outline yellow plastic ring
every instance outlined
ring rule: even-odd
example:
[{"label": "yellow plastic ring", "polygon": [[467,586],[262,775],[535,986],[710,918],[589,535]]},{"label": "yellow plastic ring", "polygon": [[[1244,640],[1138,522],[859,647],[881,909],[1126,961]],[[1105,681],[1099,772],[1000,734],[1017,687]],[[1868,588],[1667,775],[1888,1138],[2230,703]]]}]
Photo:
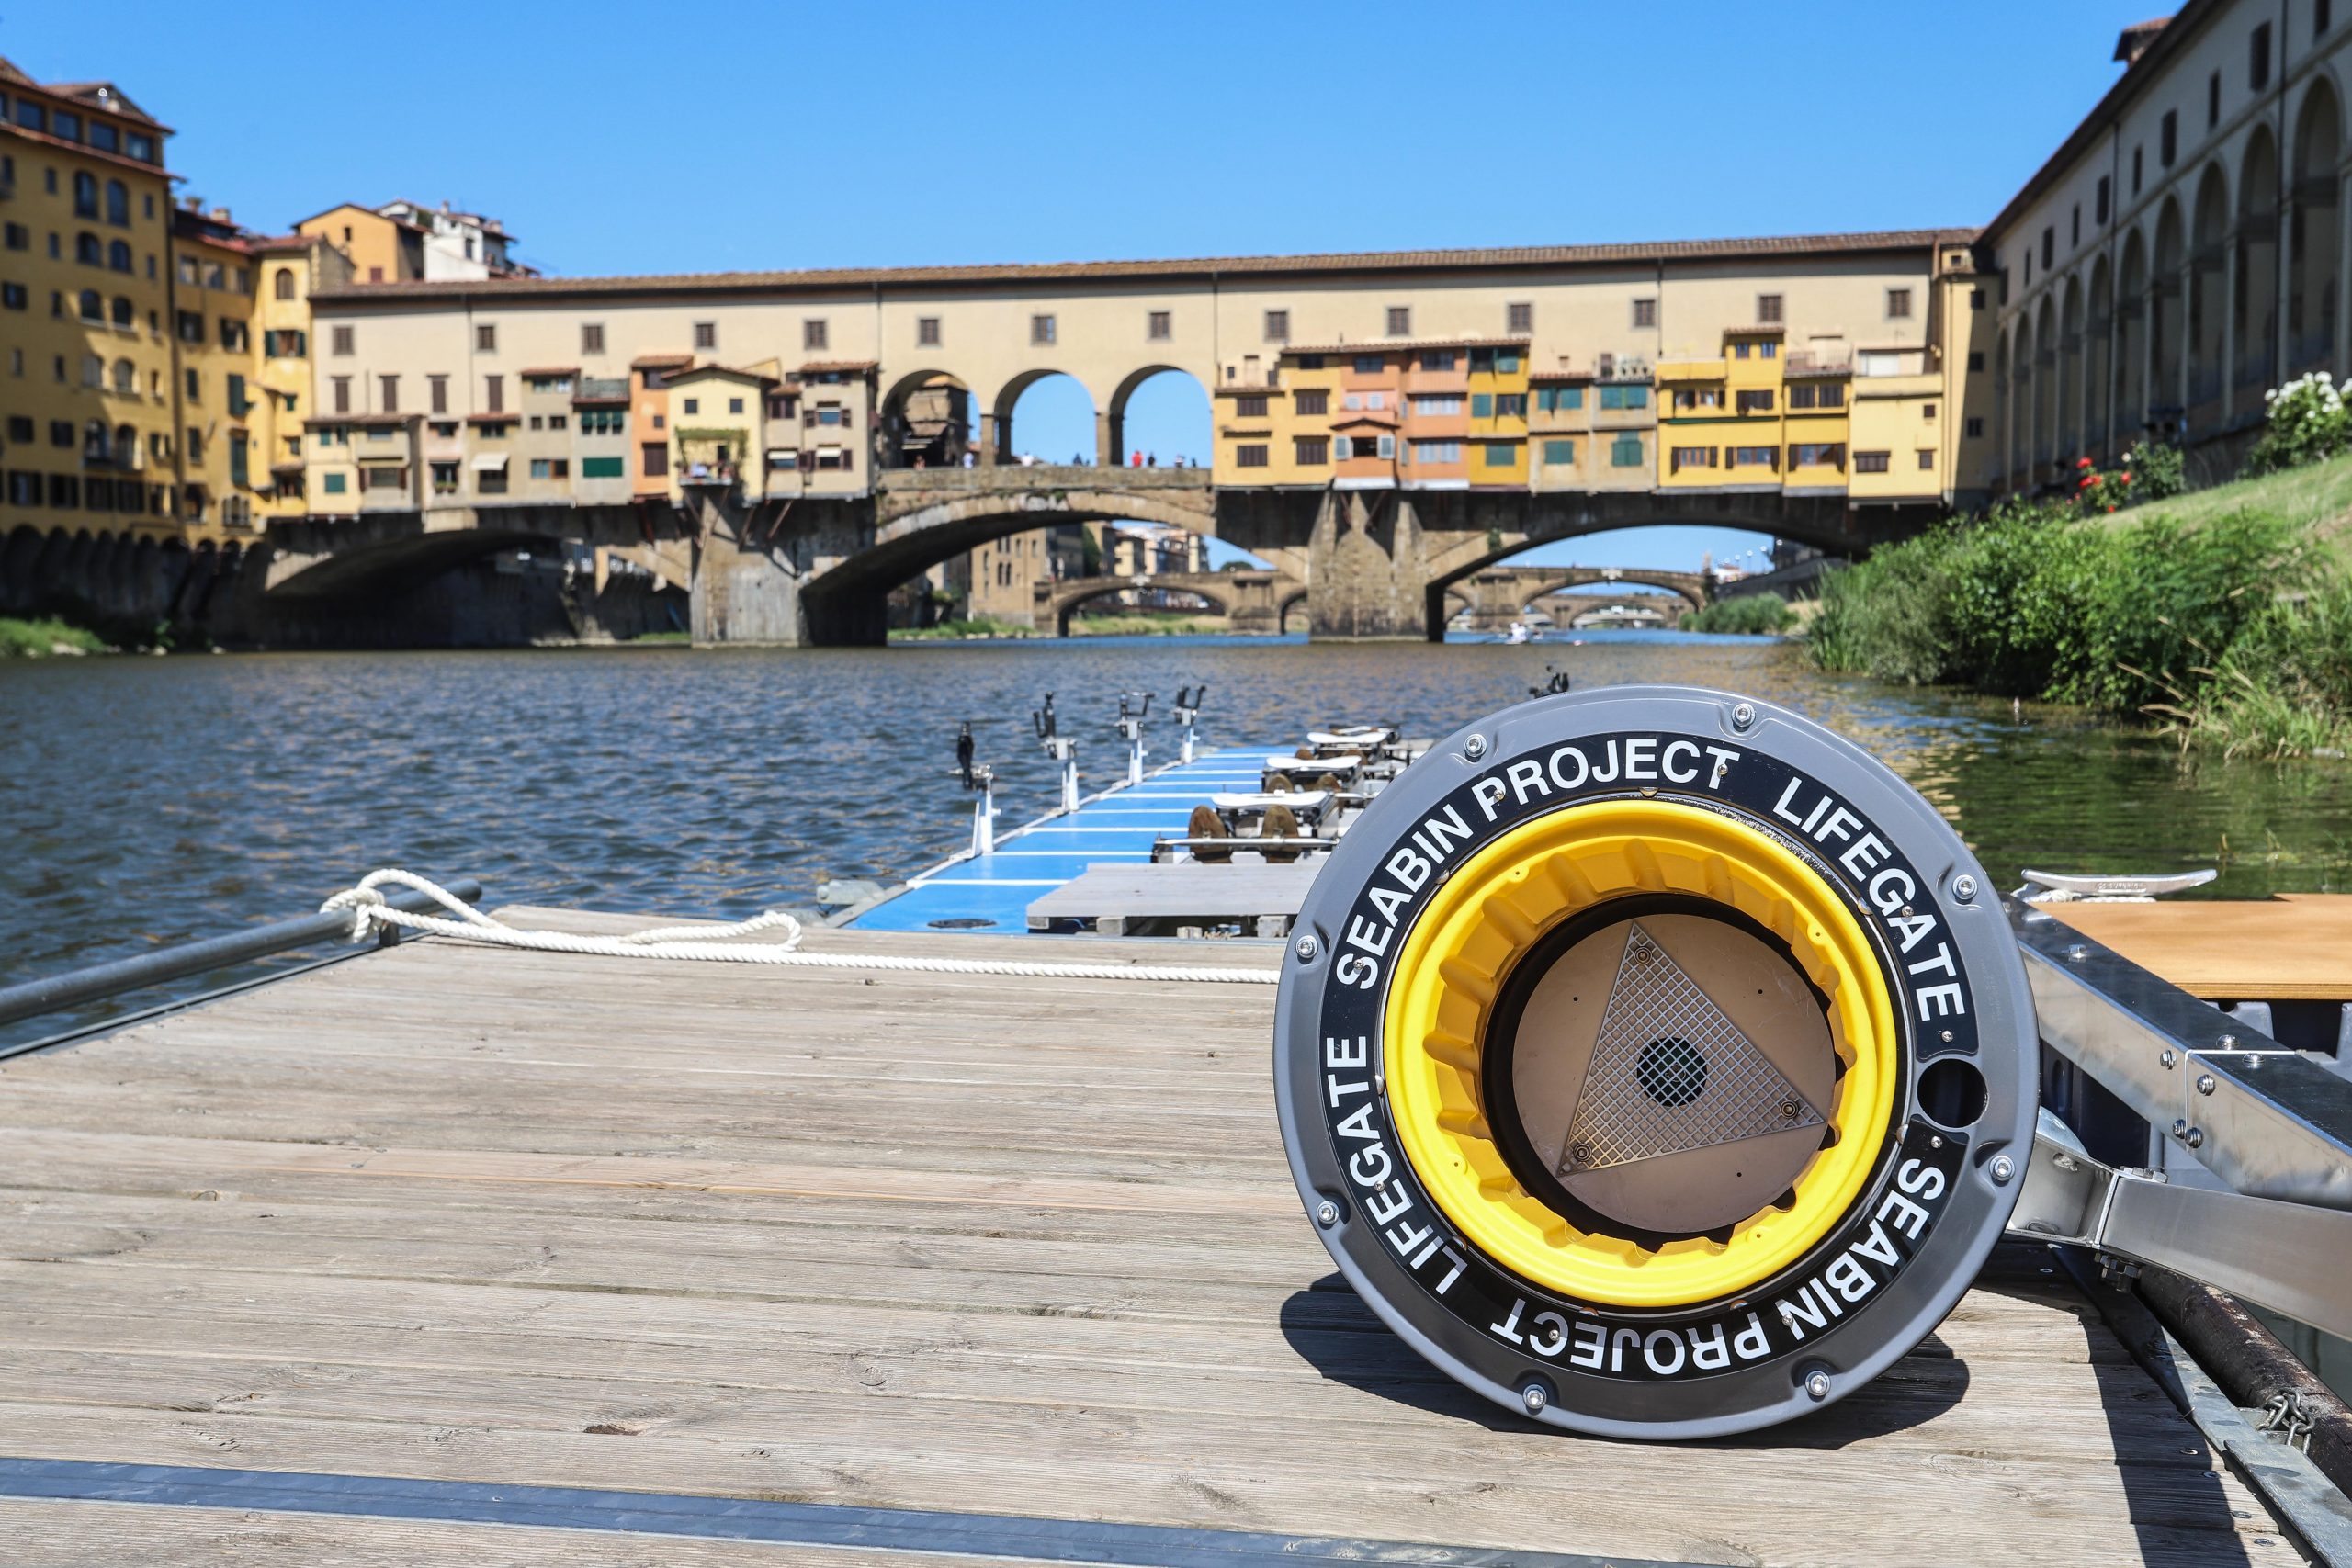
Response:
[{"label": "yellow plastic ring", "polygon": [[[1900,1044],[1889,982],[1858,919],[1818,874],[1774,837],[1713,811],[1659,800],[1621,800],[1563,808],[1517,827],[1477,853],[1433,896],[1401,947],[1383,1027],[1387,1093],[1401,1145],[1433,1201],[1472,1244],[1498,1265],[1543,1288],[1595,1305],[1666,1309],[1736,1296],[1797,1262],[1831,1230],[1861,1192],[1883,1149],[1899,1086]],[[1495,1142],[1482,1100],[1482,1054],[1494,1004],[1512,964],[1555,925],[1611,897],[1645,893],[1691,894],[1736,909],[1779,936],[1827,1002],[1831,1040],[1845,1067],[1829,1119],[1838,1136],[1797,1175],[1792,1208],[1765,1207],[1735,1227],[1728,1244],[1696,1235],[1650,1250],[1627,1238],[1582,1230],[1525,1190]]]}]

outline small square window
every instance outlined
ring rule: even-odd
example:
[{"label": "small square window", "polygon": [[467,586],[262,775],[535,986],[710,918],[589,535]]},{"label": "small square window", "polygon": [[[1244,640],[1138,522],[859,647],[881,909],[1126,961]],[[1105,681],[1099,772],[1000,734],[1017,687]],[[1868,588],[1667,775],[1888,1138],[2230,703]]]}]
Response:
[{"label": "small square window", "polygon": [[1152,341],[1166,341],[1171,337],[1172,313],[1163,310],[1148,312],[1148,338]]},{"label": "small square window", "polygon": [[331,337],[331,353],[338,356],[348,356],[355,353],[355,328],[349,325],[337,325],[333,327]]},{"label": "small square window", "polygon": [[1637,299],[1632,301],[1632,321],[1635,329],[1654,329],[1657,325],[1657,301],[1655,298],[1645,299]]},{"label": "small square window", "polygon": [[941,343],[941,319],[934,317],[918,318],[917,326],[917,343],[919,346],[938,346]]},{"label": "small square window", "polygon": [[733,397],[729,400],[729,413],[733,414],[742,414],[745,411],[745,400],[740,397]]},{"label": "small square window", "polygon": [[829,348],[829,333],[827,321],[820,319],[806,319],[803,323],[803,346],[805,351],[821,351]]},{"label": "small square window", "polygon": [[1531,334],[1532,330],[1532,303],[1508,303],[1506,310],[1506,332],[1513,335]]},{"label": "small square window", "polygon": [[1387,308],[1385,314],[1387,335],[1399,337],[1409,336],[1411,332],[1411,312],[1409,307],[1392,307]]},{"label": "small square window", "polygon": [[581,349],[583,354],[600,355],[605,352],[605,329],[602,323],[582,323],[581,330]]},{"label": "small square window", "polygon": [[1757,301],[1757,321],[1759,324],[1770,325],[1781,324],[1783,320],[1783,296],[1776,294],[1758,294]]},{"label": "small square window", "polygon": [[497,347],[497,330],[494,323],[478,323],[476,329],[476,347],[478,352],[494,352]]},{"label": "small square window", "polygon": [[717,331],[715,322],[707,321],[695,322],[693,327],[694,345],[696,350],[711,350],[717,347]]},{"label": "small square window", "polygon": [[1909,319],[1912,313],[1912,291],[1906,288],[1887,289],[1886,298],[1886,313],[1889,319]]},{"label": "small square window", "polygon": [[1050,314],[1037,314],[1032,316],[1030,343],[1034,345],[1051,345],[1057,342],[1057,318]]},{"label": "small square window", "polygon": [[1291,334],[1290,315],[1288,310],[1267,310],[1264,314],[1264,338],[1266,342],[1279,344],[1288,342]]}]

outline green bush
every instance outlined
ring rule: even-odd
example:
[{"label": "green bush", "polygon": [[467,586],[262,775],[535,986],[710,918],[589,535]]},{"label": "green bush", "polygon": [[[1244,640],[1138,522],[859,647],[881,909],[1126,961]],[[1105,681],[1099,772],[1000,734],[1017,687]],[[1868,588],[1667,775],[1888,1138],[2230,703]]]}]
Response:
[{"label": "green bush", "polygon": [[2181,449],[2165,442],[2143,439],[2133,444],[2126,452],[2120,468],[2132,476],[2132,501],[2139,503],[2180,495],[2186,491],[2185,462]]},{"label": "green bush", "polygon": [[2215,677],[2199,698],[2177,716],[2191,739],[2233,754],[2248,753],[2270,757],[2352,751],[2352,583],[2338,570],[2301,601],[2274,599],[2250,617],[2219,662]]},{"label": "green bush", "polygon": [[1786,602],[1768,592],[1712,603],[1683,621],[1682,629],[1695,632],[1742,635],[1781,635],[1795,624],[1796,616]]},{"label": "green bush", "polygon": [[[2224,660],[2257,622],[2267,625],[2277,584],[2310,576],[2311,548],[2290,525],[2274,515],[2241,511],[2190,527],[2163,515],[2120,525],[2075,521],[2069,510],[2012,503],[1983,518],[1950,524],[1830,576],[1807,637],[1814,659],[1825,667],[1913,683],[1960,683],[1995,694],[2077,702],[2116,712],[2144,712],[2185,723],[2219,682]],[[2310,679],[2323,683],[2335,667],[2314,653]],[[2259,673],[2249,651],[2245,675]]]},{"label": "green bush", "polygon": [[2265,430],[2246,457],[2244,470],[2249,475],[2259,475],[2320,461],[2342,452],[2352,443],[2352,411],[2346,408],[2342,395],[2324,372],[2314,371],[2265,393],[2267,412]]},{"label": "green bush", "polygon": [[24,619],[0,617],[0,657],[47,657],[61,649],[80,654],[103,652],[107,647],[97,635],[59,618]]}]

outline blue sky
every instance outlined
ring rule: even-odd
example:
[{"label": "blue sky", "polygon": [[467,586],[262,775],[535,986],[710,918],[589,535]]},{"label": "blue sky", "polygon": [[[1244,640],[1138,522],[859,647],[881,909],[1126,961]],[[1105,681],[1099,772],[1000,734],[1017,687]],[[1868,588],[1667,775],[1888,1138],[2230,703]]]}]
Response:
[{"label": "blue sky", "polygon": [[[532,263],[570,275],[1600,242],[1982,223],[1992,217],[2120,71],[2109,58],[2119,28],[2150,13],[2149,0],[1979,0],[1960,11],[1913,3],[1445,4],[1109,6],[1088,4],[736,6],[679,10],[586,0],[562,5],[411,3],[354,12],[260,0],[221,12],[131,0],[98,7],[48,2],[0,9],[0,51],[39,80],[110,79],[177,131],[171,156],[185,190],[258,228],[278,228],[339,200],[441,199],[503,217]],[[1129,433],[1162,457],[1205,456],[1206,400],[1194,388],[1148,388]],[[1091,446],[1090,410],[1046,383],[1015,416],[1023,445],[1047,457]],[[1668,530],[1579,542],[1580,559],[1667,563]]]}]

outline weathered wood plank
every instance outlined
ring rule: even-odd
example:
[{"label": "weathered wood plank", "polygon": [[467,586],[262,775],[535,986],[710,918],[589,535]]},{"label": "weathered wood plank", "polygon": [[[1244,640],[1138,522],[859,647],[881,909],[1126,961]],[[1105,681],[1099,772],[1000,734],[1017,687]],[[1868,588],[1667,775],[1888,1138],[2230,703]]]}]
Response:
[{"label": "weathered wood plank", "polygon": [[[2064,1281],[2008,1247],[1933,1339],[1879,1382],[1811,1420],[1744,1441],[1669,1449],[1572,1440],[1488,1408],[1415,1358],[1340,1284],[1301,1215],[1275,1134],[1265,1056],[1272,988],[754,969],[520,954],[425,942],[0,1068],[0,1413],[16,1451],[58,1457],[760,1495],[1744,1562],[1878,1562],[1929,1540],[1941,1560],[2289,1563],[2270,1522]],[[14,1505],[33,1525],[123,1558],[389,1562],[399,1550],[478,1557],[484,1526],[442,1537],[126,1506]],[[818,932],[812,947],[1166,962],[1166,945]],[[587,1540],[565,1561],[729,1562],[736,1548],[662,1540],[654,1548]],[[1267,968],[1279,954],[1255,944],[1206,945],[1211,960]],[[565,917],[568,929],[627,929],[637,920]]]}]

